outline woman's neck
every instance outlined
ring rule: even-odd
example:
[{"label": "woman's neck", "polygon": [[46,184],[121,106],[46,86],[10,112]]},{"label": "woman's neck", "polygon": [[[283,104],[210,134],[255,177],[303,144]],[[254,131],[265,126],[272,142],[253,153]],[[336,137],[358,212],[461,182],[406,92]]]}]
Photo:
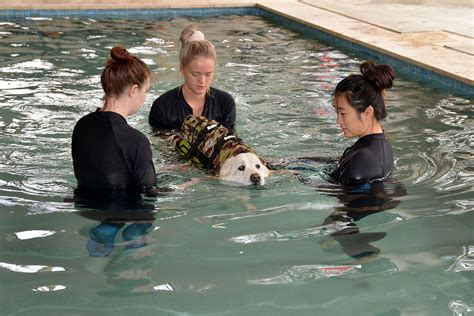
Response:
[{"label": "woman's neck", "polygon": [[368,126],[366,130],[360,137],[363,137],[372,134],[378,134],[383,133],[383,130],[381,126],[379,121],[374,118]]},{"label": "woman's neck", "polygon": [[192,109],[194,115],[201,115],[204,109],[205,102],[206,98],[206,94],[196,94],[191,91],[186,85],[182,85],[182,90],[183,96],[185,100]]},{"label": "woman's neck", "polygon": [[102,112],[114,112],[123,116],[126,120],[129,114],[128,111],[127,106],[124,101],[119,98],[108,98],[104,103],[101,109]]}]

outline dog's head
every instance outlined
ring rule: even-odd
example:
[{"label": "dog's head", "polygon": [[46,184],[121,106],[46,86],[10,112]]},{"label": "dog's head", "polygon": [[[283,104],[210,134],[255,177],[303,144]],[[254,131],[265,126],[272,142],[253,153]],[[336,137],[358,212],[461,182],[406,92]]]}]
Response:
[{"label": "dog's head", "polygon": [[253,153],[249,152],[247,153],[242,153],[226,160],[223,164],[219,172],[219,178],[222,180],[236,182],[245,185],[265,185],[265,178],[271,173],[258,156]]}]

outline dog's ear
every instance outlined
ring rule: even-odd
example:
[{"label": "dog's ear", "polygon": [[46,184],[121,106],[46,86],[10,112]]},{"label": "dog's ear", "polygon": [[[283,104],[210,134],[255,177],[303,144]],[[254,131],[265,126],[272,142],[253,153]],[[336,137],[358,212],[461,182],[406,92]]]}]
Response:
[{"label": "dog's ear", "polygon": [[230,173],[230,169],[232,165],[230,162],[231,158],[227,160],[222,164],[222,165],[219,171],[219,177],[222,178],[226,177]]},{"label": "dog's ear", "polygon": [[270,172],[267,166],[267,164],[263,159],[259,157],[260,161],[262,165],[261,164],[261,168],[262,172],[261,170],[263,176],[266,177],[270,175]]}]

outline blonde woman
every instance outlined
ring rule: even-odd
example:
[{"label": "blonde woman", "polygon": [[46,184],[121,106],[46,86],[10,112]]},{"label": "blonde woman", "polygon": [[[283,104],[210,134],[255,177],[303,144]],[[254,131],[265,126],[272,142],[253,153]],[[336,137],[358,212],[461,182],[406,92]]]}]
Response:
[{"label": "blonde woman", "polygon": [[198,30],[194,24],[187,27],[183,30],[179,39],[181,44],[179,53],[180,71],[184,79],[184,83],[180,86],[173,89],[165,93],[155,100],[152,106],[149,116],[149,124],[156,130],[166,130],[179,129],[187,115],[200,115],[215,120],[226,127],[233,133],[236,115],[235,102],[231,95],[221,90],[211,87],[214,75],[216,60],[216,53],[213,45],[207,40],[202,32]]}]

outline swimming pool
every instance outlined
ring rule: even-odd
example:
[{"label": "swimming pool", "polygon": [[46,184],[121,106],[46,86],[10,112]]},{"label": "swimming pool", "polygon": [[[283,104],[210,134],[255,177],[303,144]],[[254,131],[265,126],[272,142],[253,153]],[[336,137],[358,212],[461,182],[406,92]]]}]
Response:
[{"label": "swimming pool", "polygon": [[[467,315],[473,312],[474,226],[472,186],[474,182],[473,151],[473,100],[457,97],[445,91],[419,85],[409,78],[399,77],[388,97],[389,115],[385,124],[396,158],[395,178],[407,192],[390,196],[384,210],[357,220],[360,236],[372,236],[371,245],[381,251],[375,256],[359,259],[352,258],[330,234],[330,216],[348,202],[314,189],[310,183],[324,183],[321,165],[295,164],[297,156],[337,156],[351,143],[338,132],[330,100],[333,87],[343,77],[355,71],[363,56],[340,51],[256,16],[226,16],[201,19],[139,20],[98,18],[25,18],[0,22],[1,49],[0,136],[1,149],[0,196],[1,211],[0,314],[11,315],[188,315],[202,314],[243,315]],[[176,52],[177,33],[192,20],[197,22],[217,48],[219,64],[214,86],[228,91],[237,99],[237,133],[263,156],[282,161],[301,171],[304,179],[283,174],[271,178],[263,189],[251,189],[205,180],[189,191],[175,192],[150,203],[156,212],[143,247],[134,249],[119,235],[109,257],[91,257],[87,247],[90,232],[99,224],[67,201],[75,185],[70,154],[70,138],[75,121],[101,104],[100,73],[111,46],[119,41],[151,65],[154,83],[143,109],[128,121],[151,138],[161,185],[179,184],[201,171],[161,171],[174,157],[150,132],[146,118],[153,98],[180,83]]]}]

